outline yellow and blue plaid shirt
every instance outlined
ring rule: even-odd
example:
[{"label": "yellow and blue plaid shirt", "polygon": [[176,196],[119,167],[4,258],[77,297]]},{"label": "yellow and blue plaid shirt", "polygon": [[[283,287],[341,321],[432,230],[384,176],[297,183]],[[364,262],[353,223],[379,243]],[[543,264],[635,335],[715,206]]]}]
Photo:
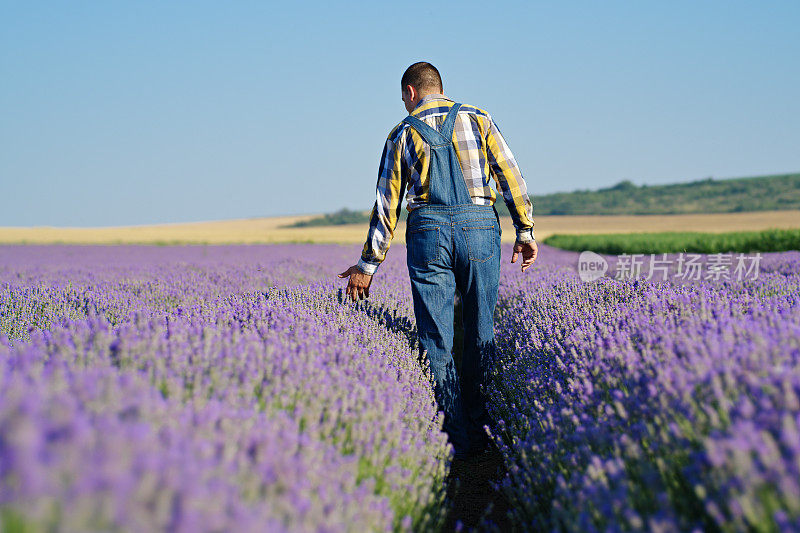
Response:
[{"label": "yellow and blue plaid shirt", "polygon": [[[489,178],[493,178],[509,209],[519,242],[528,242],[534,239],[532,205],[525,183],[516,161],[500,131],[489,113],[472,105],[463,104],[456,118],[453,137],[459,162],[473,203],[479,205],[493,205],[496,197]],[[400,213],[402,195],[406,189],[407,208],[409,212],[428,203],[428,168],[430,148],[417,131],[404,122],[400,122],[388,135],[380,162],[377,189],[377,198],[372,210],[367,238],[358,265],[359,269],[368,274],[373,274],[384,259],[391,243]],[[411,114],[439,131],[454,101],[442,94],[429,94],[422,98]]]}]

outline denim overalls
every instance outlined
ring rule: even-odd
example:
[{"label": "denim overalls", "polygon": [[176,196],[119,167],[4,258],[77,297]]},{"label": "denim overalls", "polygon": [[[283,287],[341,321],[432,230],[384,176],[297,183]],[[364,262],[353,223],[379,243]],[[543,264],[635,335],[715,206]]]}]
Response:
[{"label": "denim overalls", "polygon": [[[446,116],[440,132],[410,114],[404,120],[420,134],[430,147],[429,178],[429,203],[409,212],[406,233],[408,270],[410,275],[415,316],[422,350],[426,351],[435,381],[435,396],[439,409],[445,412],[443,428],[458,457],[483,449],[489,440],[481,426],[490,424],[485,395],[480,386],[486,386],[494,357],[493,315],[498,294],[501,231],[498,216],[493,206],[473,204],[467,188],[452,139],[455,120],[461,104],[456,102]],[[456,287],[460,293],[463,305],[464,345],[462,368],[461,390],[452,355],[454,328],[454,299]]]}]

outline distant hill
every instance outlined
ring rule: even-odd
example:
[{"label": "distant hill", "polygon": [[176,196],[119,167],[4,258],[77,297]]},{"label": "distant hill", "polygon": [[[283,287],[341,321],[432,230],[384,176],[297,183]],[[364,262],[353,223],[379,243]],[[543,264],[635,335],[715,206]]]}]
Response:
[{"label": "distant hill", "polygon": [[[800,173],[767,176],[725,179],[708,178],[691,182],[662,185],[637,185],[626,179],[610,187],[592,191],[588,189],[542,195],[533,195],[534,217],[538,215],[642,215],[665,214],[728,213],[734,212],[800,209]],[[353,211],[343,209],[335,213],[325,215],[307,221],[299,222],[294,226],[324,226],[346,224],[365,223],[369,221],[369,212]],[[508,211],[503,201],[499,198],[495,204],[500,216],[508,216]],[[530,180],[528,186],[535,189],[535,181]],[[406,212],[403,208],[401,219],[405,218]]]},{"label": "distant hill", "polygon": [[355,211],[344,208],[334,213],[326,214],[307,220],[302,220],[286,226],[287,227],[304,227],[323,226],[340,225],[364,223],[369,221],[369,213],[360,211]]},{"label": "distant hill", "polygon": [[534,215],[617,215],[713,213],[800,209],[800,173],[791,174],[731,179],[707,179],[683,183],[650,186],[646,185],[638,186],[627,180],[595,191],[581,190],[565,193],[556,193],[538,196],[534,195]]}]

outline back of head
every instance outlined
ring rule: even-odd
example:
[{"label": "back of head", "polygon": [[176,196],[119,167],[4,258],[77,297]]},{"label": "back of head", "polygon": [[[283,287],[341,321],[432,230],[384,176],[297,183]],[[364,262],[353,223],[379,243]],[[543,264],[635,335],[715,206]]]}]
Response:
[{"label": "back of head", "polygon": [[404,73],[401,80],[401,87],[404,92],[408,84],[412,86],[419,92],[427,94],[432,93],[443,93],[443,87],[441,77],[437,69],[431,64],[427,62],[417,62],[408,67]]}]

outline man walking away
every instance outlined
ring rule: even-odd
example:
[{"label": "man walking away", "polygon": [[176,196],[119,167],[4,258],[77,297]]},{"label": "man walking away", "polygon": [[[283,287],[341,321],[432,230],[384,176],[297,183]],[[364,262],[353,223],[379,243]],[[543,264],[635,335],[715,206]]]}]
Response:
[{"label": "man walking away", "polygon": [[[401,96],[409,115],[393,128],[386,141],[379,168],[376,203],[373,208],[367,238],[359,262],[338,276],[349,277],[346,293],[353,299],[368,297],[372,277],[387,253],[400,214],[402,197],[406,188],[408,216],[406,232],[407,260],[420,345],[428,359],[435,382],[435,398],[440,411],[444,412],[443,428],[459,460],[482,454],[490,442],[483,426],[490,424],[484,391],[492,368],[495,350],[493,316],[498,293],[501,231],[489,178],[493,179],[510,211],[517,234],[511,260],[514,264],[522,253],[522,272],[535,262],[538,250],[533,234],[532,204],[523,178],[512,153],[489,113],[472,105],[458,103],[444,95],[440,73],[431,63],[419,62],[410,66],[401,77]],[[462,297],[464,336],[461,387],[452,356],[455,289]]]}]

